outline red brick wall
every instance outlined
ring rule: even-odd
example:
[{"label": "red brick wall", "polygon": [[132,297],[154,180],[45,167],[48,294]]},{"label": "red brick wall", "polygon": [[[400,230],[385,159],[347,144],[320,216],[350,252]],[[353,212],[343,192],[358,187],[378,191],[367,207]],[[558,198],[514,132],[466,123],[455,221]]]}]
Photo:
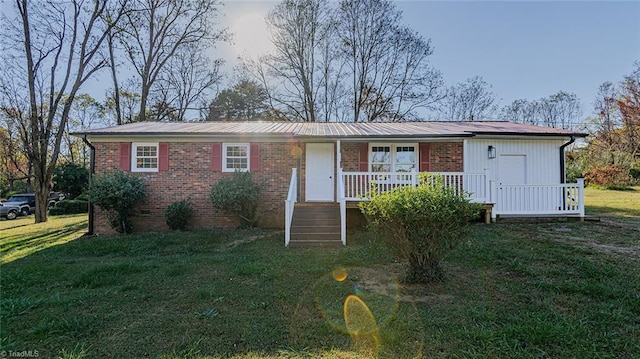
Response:
[{"label": "red brick wall", "polygon": [[430,171],[435,172],[461,172],[464,170],[463,157],[463,142],[439,142],[430,144]]},{"label": "red brick wall", "polygon": [[[169,146],[169,170],[164,172],[144,173],[134,173],[143,178],[147,186],[147,199],[137,208],[141,211],[134,219],[135,232],[158,231],[168,231],[163,212],[169,204],[189,197],[195,213],[190,224],[195,228],[205,228],[228,227],[238,225],[238,220],[233,216],[229,216],[213,208],[209,198],[209,187],[223,176],[229,176],[233,173],[213,172],[210,167],[211,144],[202,142],[194,143],[181,143],[171,142]],[[263,185],[262,196],[258,209],[259,225],[265,227],[282,227],[284,223],[284,202],[288,188],[292,168],[297,166],[297,161],[290,145],[283,143],[261,143],[261,170],[254,173],[254,180]],[[96,173],[119,168],[119,143],[94,143],[96,150]],[[96,234],[109,234],[114,232],[109,226],[105,214],[97,207],[94,228]]]},{"label": "red brick wall", "polygon": [[[238,225],[238,219],[214,209],[209,198],[209,189],[219,178],[233,174],[211,171],[210,166],[211,143],[203,142],[185,143],[169,142],[169,171],[136,174],[144,179],[147,186],[147,198],[139,207],[140,213],[134,219],[134,230],[138,232],[157,231],[168,231],[163,212],[169,204],[190,197],[195,213],[191,223],[193,228],[206,228],[229,227]],[[291,141],[279,143],[261,143],[260,157],[261,162],[260,171],[254,173],[255,181],[263,184],[262,197],[258,208],[259,220],[258,225],[264,227],[281,228],[284,224],[284,203],[288,190],[292,168],[298,168],[298,157],[300,157],[299,175],[302,179],[300,189],[301,196],[300,200],[304,202],[304,176],[305,170],[304,143]],[[445,143],[447,142],[431,143],[430,152],[431,171],[454,172],[463,170],[463,142]],[[96,151],[96,173],[119,168],[119,143],[102,143],[98,142],[94,144]],[[359,171],[359,143],[342,141],[341,146],[343,171]],[[96,207],[94,230],[96,234],[110,234],[114,231],[109,226],[105,214]]]},{"label": "red brick wall", "polygon": [[348,172],[359,172],[359,153],[360,143],[350,142],[341,142],[342,165],[343,171]]}]

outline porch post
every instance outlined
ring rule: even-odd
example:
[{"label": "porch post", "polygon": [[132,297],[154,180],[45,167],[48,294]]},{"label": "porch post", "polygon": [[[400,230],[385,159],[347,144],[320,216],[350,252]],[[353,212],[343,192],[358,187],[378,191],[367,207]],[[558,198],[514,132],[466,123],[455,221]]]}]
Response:
[{"label": "porch post", "polygon": [[345,191],[343,171],[341,167],[338,167],[338,195],[340,211],[340,236],[342,244],[346,246],[346,204]]},{"label": "porch post", "polygon": [[485,197],[485,203],[492,203],[490,182],[489,181],[490,169],[488,168],[484,168],[484,177]]},{"label": "porch post", "polygon": [[580,217],[580,221],[584,221],[585,212],[584,197],[584,178],[577,178],[578,192],[578,198],[579,204],[578,202]]},{"label": "porch post", "polygon": [[499,201],[500,201],[500,195],[499,195],[496,183],[492,180],[489,181],[490,193],[490,202],[495,204],[494,205],[491,215],[492,215],[492,222],[496,222],[498,213],[497,213],[501,208]]}]

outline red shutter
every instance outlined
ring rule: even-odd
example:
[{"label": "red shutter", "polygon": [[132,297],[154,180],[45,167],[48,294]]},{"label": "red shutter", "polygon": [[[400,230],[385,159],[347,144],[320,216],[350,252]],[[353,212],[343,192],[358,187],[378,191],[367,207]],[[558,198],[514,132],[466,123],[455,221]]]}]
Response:
[{"label": "red shutter", "polygon": [[168,143],[159,143],[159,155],[158,170],[161,171],[168,171],[169,167],[168,159],[169,157],[169,147]]},{"label": "red shutter", "polygon": [[420,143],[419,146],[419,156],[420,166],[419,168],[420,172],[426,172],[430,171],[430,144],[428,143]]},{"label": "red shutter", "polygon": [[368,157],[368,143],[360,143],[359,146],[359,171],[364,172],[368,172],[369,170]]},{"label": "red shutter", "polygon": [[211,146],[211,170],[214,171],[222,171],[222,144],[220,143],[212,143]]},{"label": "red shutter", "polygon": [[120,143],[119,150],[119,169],[123,171],[130,171],[131,169],[131,143]]},{"label": "red shutter", "polygon": [[251,145],[250,143],[250,171],[252,172],[256,172],[260,171],[260,148],[261,150],[260,144],[256,143],[252,143]]}]

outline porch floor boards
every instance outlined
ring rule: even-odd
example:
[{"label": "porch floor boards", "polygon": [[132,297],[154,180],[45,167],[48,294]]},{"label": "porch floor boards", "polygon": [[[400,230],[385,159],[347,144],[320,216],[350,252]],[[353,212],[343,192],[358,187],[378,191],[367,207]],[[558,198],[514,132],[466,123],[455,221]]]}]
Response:
[{"label": "porch floor boards", "polygon": [[340,238],[340,209],[338,204],[334,203],[307,203],[296,204],[294,209],[291,230],[290,246],[298,247],[303,246],[338,246],[342,245]]}]

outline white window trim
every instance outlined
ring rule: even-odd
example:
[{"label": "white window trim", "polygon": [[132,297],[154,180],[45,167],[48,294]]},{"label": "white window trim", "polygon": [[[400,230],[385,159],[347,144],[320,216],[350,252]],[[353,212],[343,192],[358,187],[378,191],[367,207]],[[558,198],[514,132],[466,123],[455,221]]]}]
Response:
[{"label": "white window trim", "polygon": [[390,147],[391,155],[391,163],[390,161],[391,168],[391,172],[395,172],[396,160],[396,147],[413,147],[415,154],[415,159],[414,168],[417,173],[420,161],[419,156],[419,143],[404,143],[400,142],[398,143],[369,143],[369,148],[368,171],[372,173],[372,147]]},{"label": "white window trim", "polygon": [[[250,162],[251,156],[250,152],[251,148],[250,143],[223,143],[222,154],[222,172],[233,172],[238,171],[245,172],[249,172],[251,167]],[[247,168],[245,169],[231,168],[227,168],[227,148],[230,146],[247,146]]]},{"label": "white window trim", "polygon": [[[159,143],[132,143],[131,148],[131,172],[158,172],[159,168]],[[151,146],[156,147],[156,168],[137,168],[137,148],[142,146]]]}]

